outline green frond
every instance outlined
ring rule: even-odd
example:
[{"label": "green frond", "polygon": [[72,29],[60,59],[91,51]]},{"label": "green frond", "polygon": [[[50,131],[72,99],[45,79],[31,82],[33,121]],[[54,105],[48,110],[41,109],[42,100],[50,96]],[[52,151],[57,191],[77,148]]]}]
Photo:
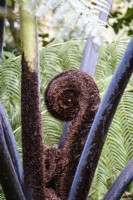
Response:
[{"label": "green frond", "polygon": [[5,200],[4,192],[3,191],[0,185],[0,200]]},{"label": "green frond", "polygon": [[78,45],[79,45],[78,41],[74,41],[76,42],[68,42],[64,43],[60,49],[59,54],[60,52],[61,61],[61,65],[63,70],[75,69],[79,69],[81,60],[82,59],[81,54],[81,53],[80,49]]},{"label": "green frond", "polygon": [[42,89],[46,88],[47,83],[55,76],[60,73],[62,72],[61,64],[61,60],[59,56],[59,52],[57,48],[45,47],[46,48],[42,48],[40,52],[40,64],[41,80],[41,87],[43,87]]},{"label": "green frond", "polygon": [[127,158],[128,160],[132,158],[133,156],[133,150],[132,146],[133,142],[133,133],[132,135],[133,130],[132,126],[133,122],[133,113],[131,107],[132,107],[133,99],[133,92],[130,92],[126,91],[122,98],[121,102],[119,106],[119,117],[121,124],[122,134],[124,141],[124,145],[127,151]]},{"label": "green frond", "polygon": [[53,146],[52,145],[56,146],[56,144],[58,144],[61,133],[62,132],[63,122],[62,122],[58,120],[57,120],[51,116],[48,112],[44,112],[46,113],[42,114],[42,121],[43,127],[44,139],[44,143],[47,145]]},{"label": "green frond", "polygon": [[113,75],[114,72],[119,63],[121,58],[124,53],[126,48],[129,41],[129,38],[119,38],[116,40],[109,44],[110,43],[103,42],[103,44],[100,48],[100,53],[95,76],[96,80],[98,80],[98,81],[104,77],[104,78],[108,78],[109,76]]},{"label": "green frond", "polygon": [[0,81],[0,86],[1,84],[0,91],[0,98],[2,102],[6,101],[10,101],[11,98],[15,98],[16,100],[20,98],[20,86],[19,82],[20,78],[20,70],[18,70],[18,67],[20,60],[19,58],[16,58],[12,59],[4,60],[0,69],[1,78]]}]

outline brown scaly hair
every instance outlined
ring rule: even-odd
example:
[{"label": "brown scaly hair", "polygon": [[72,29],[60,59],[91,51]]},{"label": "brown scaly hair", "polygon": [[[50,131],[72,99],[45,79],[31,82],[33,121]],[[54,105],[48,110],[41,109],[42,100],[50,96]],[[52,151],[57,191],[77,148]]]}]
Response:
[{"label": "brown scaly hair", "polygon": [[[46,90],[45,95],[45,101],[48,111],[55,117],[61,120],[66,121],[71,121],[71,124],[67,131],[67,135],[64,147],[60,149],[52,148],[44,149],[45,162],[46,178],[46,188],[48,192],[47,200],[67,200],[71,186],[76,170],[86,139],[99,105],[100,101],[99,92],[97,87],[92,77],[85,73],[78,70],[70,70],[62,73],[55,77],[49,84]],[[82,197],[79,199],[82,200]]]},{"label": "brown scaly hair", "polygon": [[[24,178],[24,192],[27,200],[32,198],[35,200],[40,200],[45,198],[44,176],[45,174],[44,170],[45,170],[44,162],[43,147],[42,139],[41,120],[39,102],[38,76],[37,72],[31,72],[30,69],[29,64],[25,59],[24,53],[22,56],[22,67],[21,88],[21,108],[22,130],[22,136],[23,156]],[[38,165],[35,164],[38,163]]]}]

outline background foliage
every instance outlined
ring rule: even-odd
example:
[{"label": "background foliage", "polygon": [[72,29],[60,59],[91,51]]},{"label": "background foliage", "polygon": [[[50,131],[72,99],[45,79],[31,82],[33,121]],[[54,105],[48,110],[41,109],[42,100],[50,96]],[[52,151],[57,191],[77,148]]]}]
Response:
[{"label": "background foliage", "polygon": [[[38,15],[39,27],[39,42],[40,46],[45,46],[51,41],[55,40],[55,37],[59,41],[64,41],[75,38],[80,39],[86,39],[86,37],[92,30],[92,34],[95,35],[100,31],[103,35],[105,32],[104,27],[99,25],[98,19],[96,14],[97,12],[95,6],[91,7],[90,4],[91,0],[86,1],[82,0],[67,1],[67,3],[62,0],[46,0],[48,1],[40,0],[42,1],[35,0],[33,1],[29,0],[25,0],[26,9],[30,12],[32,12]],[[113,0],[113,4],[109,18],[108,24],[112,26],[108,28],[112,30],[108,32],[107,39],[112,38],[112,35],[119,34],[123,35],[124,34],[133,35],[133,4],[132,0]],[[9,16],[6,21],[5,41],[4,48],[7,51],[11,51],[18,55],[20,52],[20,40],[19,33],[20,29],[19,22],[19,6],[20,0],[14,1],[16,0],[8,0],[8,8]],[[100,5],[103,5],[105,10],[107,10],[107,6],[104,0],[100,0],[101,4],[97,7],[100,9]],[[93,2],[97,2],[97,0],[93,0]],[[83,16],[84,9],[86,11]],[[66,15],[63,15],[65,11]]]},{"label": "background foliage", "polygon": [[20,40],[19,33],[20,29],[19,20],[19,3],[23,2],[26,10],[30,13],[32,13],[37,17],[39,24],[39,36],[40,46],[45,45],[52,40],[61,41],[65,41],[71,39],[86,39],[89,33],[95,37],[99,35],[104,35],[106,29],[103,21],[99,20],[99,11],[103,10],[108,13],[109,8],[108,3],[104,0],[77,0],[69,1],[71,0],[66,1],[62,0],[40,0],[42,1],[34,0],[8,0],[8,12],[11,11],[11,13],[6,21],[6,33],[7,37],[6,38],[5,49],[8,50],[13,49],[14,52],[18,54],[20,53],[19,48],[20,50]]},{"label": "background foliage", "polygon": [[131,0],[125,1],[127,0],[120,1],[122,0],[115,0],[113,4],[111,15],[112,15],[111,24],[116,34],[117,33],[122,32],[122,33],[124,32],[129,35],[133,35],[133,1]]}]

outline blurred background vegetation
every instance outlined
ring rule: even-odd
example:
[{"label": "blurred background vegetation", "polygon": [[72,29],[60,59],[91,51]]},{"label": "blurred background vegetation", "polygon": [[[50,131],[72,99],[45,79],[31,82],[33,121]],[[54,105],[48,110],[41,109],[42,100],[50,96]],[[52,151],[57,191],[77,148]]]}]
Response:
[{"label": "blurred background vegetation", "polygon": [[[38,12],[33,10],[36,9],[31,6],[31,5],[27,3],[27,8],[28,6],[29,11],[34,11],[37,16],[38,16],[39,24],[39,39],[40,47],[45,46],[50,42],[54,40],[61,42],[70,40],[71,39],[85,39],[87,35],[86,36],[86,31],[85,27],[83,27],[84,24],[81,18],[81,23],[78,19],[80,19],[78,11],[75,15],[75,10],[66,10],[66,6],[65,4],[60,7],[52,10],[52,4],[47,11],[43,9],[38,11]],[[108,41],[113,40],[114,37],[119,34],[120,35],[132,35],[133,33],[133,1],[131,0],[114,0],[113,3],[108,22],[109,25],[108,30],[106,34],[106,38]],[[4,50],[8,52],[13,52],[17,56],[20,52],[20,37],[19,30],[20,32],[19,17],[19,10],[18,3],[14,0],[8,0],[9,17],[6,21],[5,39]],[[69,18],[67,15],[67,19],[65,19],[64,14],[65,12],[69,12]],[[79,25],[77,25],[76,26],[77,20]],[[45,14],[45,17],[41,17]],[[88,15],[87,17],[92,17]],[[54,8],[54,4],[53,7]]]},{"label": "blurred background vegetation", "polygon": [[[62,130],[63,123],[52,118],[48,113],[45,107],[43,99],[44,91],[49,81],[56,75],[64,70],[71,69],[78,69],[82,58],[83,49],[86,41],[88,30],[83,22],[85,21],[85,17],[91,17],[92,13],[89,15],[82,16],[81,21],[79,19],[79,13],[72,9],[71,10],[67,4],[55,7],[56,1],[52,4],[42,7],[41,12],[39,7],[42,1],[38,1],[36,8],[30,5],[30,1],[27,1],[26,7],[30,12],[33,11],[38,18],[39,41],[40,51],[41,93],[41,105],[42,123],[44,135],[44,144],[52,146],[57,146]],[[124,94],[119,106],[108,135],[96,173],[90,194],[88,199],[101,200],[104,195],[115,178],[133,156],[133,126],[133,113],[132,109],[133,95],[133,77],[132,77]],[[20,153],[21,155],[21,130],[20,107],[20,81],[21,77],[20,58],[21,49],[20,42],[19,5],[15,0],[8,0],[8,15],[6,21],[3,57],[3,61],[0,67],[0,98],[5,107],[14,132]],[[97,83],[102,97],[123,54],[131,36],[133,35],[133,4],[132,0],[125,1],[123,0],[114,0],[113,3],[108,22],[105,39],[100,49],[100,54],[95,77]],[[133,195],[133,185],[131,184],[127,191],[123,195],[122,199],[130,199]],[[0,200],[4,199],[4,195],[0,191]],[[69,13],[69,16],[64,18],[64,12]],[[77,7],[80,11],[80,3]],[[43,16],[44,12],[47,16]]]}]

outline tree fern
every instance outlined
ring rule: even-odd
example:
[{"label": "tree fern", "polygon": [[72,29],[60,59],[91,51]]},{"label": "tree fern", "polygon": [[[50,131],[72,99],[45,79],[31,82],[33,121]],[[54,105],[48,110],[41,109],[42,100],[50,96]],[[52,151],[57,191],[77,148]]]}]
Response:
[{"label": "tree fern", "polygon": [[[77,41],[71,41],[69,42],[57,44],[51,44],[46,47],[41,49],[40,52],[40,62],[41,84],[41,97],[42,117],[42,121],[47,118],[48,118],[48,123],[50,123],[49,126],[44,126],[45,128],[45,132],[44,136],[47,142],[48,140],[50,145],[59,143],[58,142],[59,136],[61,133],[61,126],[62,122],[60,122],[51,117],[47,112],[45,112],[43,96],[44,96],[44,91],[49,81],[55,76],[64,70],[79,67],[81,58],[81,52],[79,48],[80,41],[76,42]],[[21,138],[20,134],[21,128],[20,121],[20,78],[21,74],[20,67],[20,57],[13,57],[13,58],[5,60],[3,62],[0,69],[0,75],[1,77],[0,82],[2,86],[0,89],[0,95],[1,100],[5,107],[15,134],[18,144],[20,144]],[[52,123],[57,124],[57,130],[54,126],[54,130]],[[50,124],[52,127],[53,128],[50,128]],[[76,60],[75,62],[73,61]],[[56,137],[56,142],[55,140]]]},{"label": "tree fern", "polygon": [[[95,176],[89,198],[100,200],[106,192],[109,187],[116,177],[124,167],[127,163],[129,159],[133,158],[133,150],[132,146],[133,142],[133,136],[132,134],[133,130],[132,126],[133,122],[132,101],[133,103],[133,77],[132,77],[126,89],[118,108],[114,119],[105,145],[102,154]],[[83,45],[84,41],[72,41],[63,43],[55,44],[57,43],[52,43],[45,47],[40,50],[41,76],[41,99],[42,119],[42,123],[44,134],[44,140],[47,145],[57,145],[58,143],[62,128],[62,122],[59,121],[51,117],[48,113],[46,109],[43,101],[44,91],[49,81],[56,75],[64,70],[69,69],[74,69],[79,68],[81,60],[82,54],[82,50],[81,46]],[[2,86],[0,89],[0,97],[6,109],[14,131],[17,142],[20,148],[21,139],[20,132],[21,131],[20,116],[20,57],[17,57],[5,60],[4,60],[0,68],[0,83]],[[98,86],[100,90],[101,98],[110,81],[115,69],[117,66],[121,58],[128,43],[129,39],[120,38],[110,44],[105,41],[100,49],[100,55],[95,76],[96,81]],[[125,195],[132,193],[133,195],[133,192],[129,187],[129,191]],[[20,150],[21,153],[21,147]]]}]

